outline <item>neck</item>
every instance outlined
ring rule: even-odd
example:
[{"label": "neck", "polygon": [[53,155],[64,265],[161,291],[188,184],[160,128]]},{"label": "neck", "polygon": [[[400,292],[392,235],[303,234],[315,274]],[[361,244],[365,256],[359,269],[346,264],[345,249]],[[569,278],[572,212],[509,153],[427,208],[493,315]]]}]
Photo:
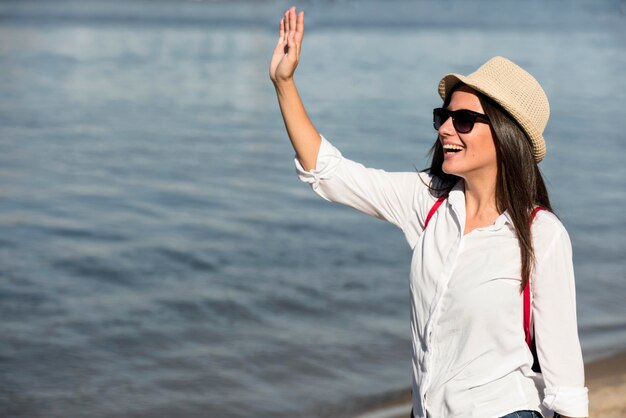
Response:
[{"label": "neck", "polygon": [[472,218],[477,217],[488,216],[494,214],[499,214],[496,201],[496,176],[491,176],[487,178],[477,179],[464,179],[466,208],[466,216]]}]

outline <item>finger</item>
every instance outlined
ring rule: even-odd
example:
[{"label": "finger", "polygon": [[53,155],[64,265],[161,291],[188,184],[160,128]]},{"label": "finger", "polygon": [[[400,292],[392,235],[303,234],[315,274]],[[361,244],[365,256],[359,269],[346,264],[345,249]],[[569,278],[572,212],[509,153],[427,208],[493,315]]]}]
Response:
[{"label": "finger", "polygon": [[279,36],[278,43],[284,43],[285,41],[285,29],[284,18],[281,18],[279,25]]},{"label": "finger", "polygon": [[295,7],[292,7],[289,12],[289,20],[290,20],[289,24],[289,28],[290,32],[295,32],[296,30],[296,11]]},{"label": "finger", "polygon": [[301,45],[304,33],[304,11],[302,11],[297,15],[296,29],[294,37],[296,45],[297,51],[297,55],[299,58]]},{"label": "finger", "polygon": [[296,39],[300,41],[302,40],[304,33],[304,11],[302,11],[297,15],[296,26],[295,24]]},{"label": "finger", "polygon": [[288,9],[285,13],[284,19],[285,23],[285,31],[288,35],[288,33],[290,29],[290,22],[289,15],[289,11]]},{"label": "finger", "polygon": [[287,37],[287,41],[288,51],[287,56],[289,57],[290,61],[296,61],[298,57],[298,53],[296,43],[294,37],[294,31],[291,31]]}]

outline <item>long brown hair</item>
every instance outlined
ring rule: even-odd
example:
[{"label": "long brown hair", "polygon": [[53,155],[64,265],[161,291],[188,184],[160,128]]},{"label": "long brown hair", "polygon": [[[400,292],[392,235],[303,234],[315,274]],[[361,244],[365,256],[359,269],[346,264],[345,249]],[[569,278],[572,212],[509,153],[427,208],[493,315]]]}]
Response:
[{"label": "long brown hair", "polygon": [[[514,119],[497,103],[480,92],[476,92],[485,113],[491,121],[490,126],[495,145],[497,162],[496,199],[497,210],[501,213],[507,210],[512,220],[520,246],[522,279],[520,291],[524,290],[535,264],[535,258],[531,235],[530,215],[535,206],[539,206],[553,213],[548,194],[540,169],[534,159],[530,140]],[[425,170],[436,177],[438,182],[431,181],[429,188],[432,195],[437,197],[448,193],[461,177],[443,172],[442,167],[444,156],[442,144],[438,138],[428,153],[432,156],[431,166]],[[443,107],[448,105],[452,93],[450,93]]]}]

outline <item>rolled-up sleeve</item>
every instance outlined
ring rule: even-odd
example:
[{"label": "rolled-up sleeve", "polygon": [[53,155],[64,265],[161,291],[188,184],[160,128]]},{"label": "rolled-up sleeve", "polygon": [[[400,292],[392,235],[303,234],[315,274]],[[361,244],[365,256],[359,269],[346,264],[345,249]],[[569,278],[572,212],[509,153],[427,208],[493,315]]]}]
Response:
[{"label": "rolled-up sleeve", "polygon": [[361,164],[348,159],[323,136],[318,154],[315,169],[306,171],[296,157],[294,160],[299,180],[310,184],[314,192],[326,200],[342,204],[391,223],[402,229],[409,244],[413,248],[423,230],[423,207],[432,205],[433,198],[429,197],[428,186],[431,176],[425,173],[411,172],[388,172],[379,169],[367,168]]},{"label": "rolled-up sleeve", "polygon": [[537,267],[531,287],[533,291],[533,317],[537,352],[545,384],[543,403],[545,407],[562,415],[573,417],[588,417],[588,390],[584,384],[584,365],[578,335],[577,324],[575,284],[570,237],[563,226],[552,232],[550,243],[543,249],[539,249],[543,254],[537,254]]},{"label": "rolled-up sleeve", "polygon": [[321,139],[321,144],[318,153],[316,167],[309,171],[304,169],[297,157],[293,159],[296,167],[296,171],[300,180],[310,184],[314,191],[317,191],[321,180],[330,178],[342,159],[342,156],[339,150],[332,145],[324,136],[320,135]]}]

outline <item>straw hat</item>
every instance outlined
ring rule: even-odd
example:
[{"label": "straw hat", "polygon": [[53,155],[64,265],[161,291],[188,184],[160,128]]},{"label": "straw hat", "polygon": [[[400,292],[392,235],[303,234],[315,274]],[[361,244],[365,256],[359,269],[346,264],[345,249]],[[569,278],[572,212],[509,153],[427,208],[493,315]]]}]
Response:
[{"label": "straw hat", "polygon": [[438,89],[439,94],[444,101],[459,82],[467,85],[491,98],[505,109],[519,124],[531,141],[535,160],[538,164],[544,157],[546,152],[545,142],[542,135],[548,120],[550,111],[547,96],[535,78],[516,64],[505,58],[497,56],[489,60],[468,76],[457,74],[448,74],[441,79]]}]

